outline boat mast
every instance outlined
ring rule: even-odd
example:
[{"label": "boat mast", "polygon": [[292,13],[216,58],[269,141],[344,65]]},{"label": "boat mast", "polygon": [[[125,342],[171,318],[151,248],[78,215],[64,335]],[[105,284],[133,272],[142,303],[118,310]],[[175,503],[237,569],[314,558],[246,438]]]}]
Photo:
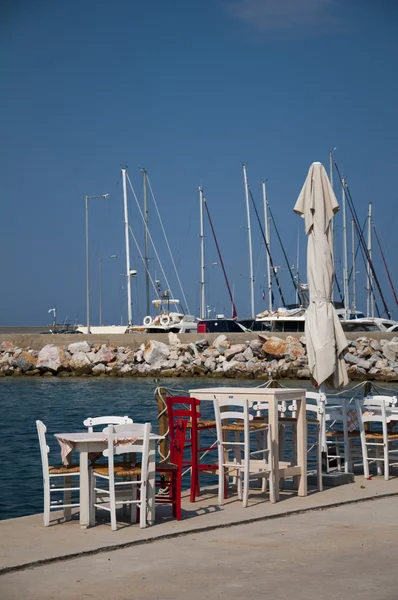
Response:
[{"label": "boat mast", "polygon": [[247,217],[248,229],[249,253],[250,273],[251,306],[251,317],[254,321],[255,318],[254,297],[254,280],[253,265],[252,248],[251,227],[250,218],[249,195],[249,186],[247,178],[246,167],[245,163],[242,166],[243,171],[245,188],[246,204]]},{"label": "boat mast", "polygon": [[352,310],[356,312],[356,271],[355,248],[355,223],[353,218],[351,221],[351,226],[352,248],[352,265],[353,287],[353,293]]},{"label": "boat mast", "polygon": [[264,210],[264,217],[265,223],[264,227],[266,248],[267,270],[268,295],[268,299],[269,311],[272,311],[272,283],[271,276],[270,253],[270,225],[268,217],[267,202],[265,181],[262,181],[262,187]]},{"label": "boat mast", "polygon": [[367,316],[374,317],[374,305],[373,282],[373,277],[371,269],[372,255],[372,236],[371,232],[372,214],[372,203],[369,203],[368,212],[368,231],[367,248],[368,252],[367,275],[368,282],[367,291]]},{"label": "boat mast", "polygon": [[201,265],[200,288],[200,318],[202,319],[206,318],[205,309],[206,308],[205,301],[205,264],[204,241],[204,231],[203,208],[203,188],[199,187],[200,213],[200,237],[201,259]]},{"label": "boat mast", "polygon": [[121,169],[122,174],[123,186],[124,211],[125,229],[125,237],[126,259],[126,268],[127,298],[128,320],[128,326],[132,326],[132,310],[131,287],[131,279],[130,260],[129,237],[129,230],[128,211],[127,196],[126,173],[126,167]]},{"label": "boat mast", "polygon": [[344,296],[344,301],[345,319],[347,319],[348,312],[349,308],[349,300],[348,277],[348,265],[347,242],[347,236],[346,213],[346,182],[345,178],[342,178],[342,194],[343,216],[343,258],[344,262],[343,267],[343,274]]},{"label": "boat mast", "polygon": [[144,207],[144,215],[145,237],[145,270],[146,292],[146,314],[150,316],[150,308],[149,285],[149,272],[148,239],[148,216],[147,193],[147,173],[145,169],[142,169],[143,177],[143,185]]},{"label": "boat mast", "polygon": [[[330,162],[329,171],[329,177],[332,189],[332,191],[334,187],[333,170],[333,152],[336,148],[332,149],[334,150],[330,150],[329,155],[329,164]],[[330,228],[331,226],[332,242],[332,247],[333,249],[334,239],[334,221],[335,220],[331,219]]]}]

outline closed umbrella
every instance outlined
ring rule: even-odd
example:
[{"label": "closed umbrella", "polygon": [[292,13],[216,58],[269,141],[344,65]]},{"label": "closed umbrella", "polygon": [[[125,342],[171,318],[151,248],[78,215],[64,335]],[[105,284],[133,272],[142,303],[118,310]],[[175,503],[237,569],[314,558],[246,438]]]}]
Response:
[{"label": "closed umbrella", "polygon": [[307,257],[307,271],[310,299],[310,303],[306,313],[305,332],[309,369],[312,377],[320,387],[323,383],[329,387],[339,388],[349,383],[343,356],[348,344],[332,301],[334,274],[334,265],[331,222],[335,213],[339,210],[339,206],[323,165],[315,161],[311,166],[305,182],[294,208],[295,212],[304,218],[306,234],[308,238]]}]

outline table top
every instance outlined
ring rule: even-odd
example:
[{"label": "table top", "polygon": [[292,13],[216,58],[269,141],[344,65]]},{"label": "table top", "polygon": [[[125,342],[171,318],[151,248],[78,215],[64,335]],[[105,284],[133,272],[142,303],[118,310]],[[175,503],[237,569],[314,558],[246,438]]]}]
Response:
[{"label": "table top", "polygon": [[191,396],[196,397],[201,400],[214,400],[216,396],[227,395],[230,397],[239,396],[246,396],[247,398],[260,397],[264,399],[267,397],[275,397],[281,400],[301,399],[305,398],[306,389],[300,388],[283,388],[239,387],[220,387],[190,389],[189,392]]},{"label": "table top", "polygon": [[[84,431],[86,432],[62,433],[58,433],[54,434],[57,439],[62,440],[68,441],[72,443],[96,443],[101,442],[106,443],[108,438],[106,433],[100,431],[96,432],[92,432]],[[124,431],[120,430],[115,437],[121,438],[142,439],[142,436],[138,435],[136,432],[129,430]],[[150,439],[155,440],[161,440],[165,437],[154,433],[150,433]]]}]

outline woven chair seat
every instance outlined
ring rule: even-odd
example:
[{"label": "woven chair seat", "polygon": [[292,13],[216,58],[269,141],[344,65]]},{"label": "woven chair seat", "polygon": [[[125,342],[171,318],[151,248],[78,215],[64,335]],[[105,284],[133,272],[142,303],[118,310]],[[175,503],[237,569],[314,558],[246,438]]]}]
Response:
[{"label": "woven chair seat", "polygon": [[[227,425],[223,425],[222,428],[225,431],[234,431],[243,432],[244,428],[243,424],[237,423],[232,423]],[[250,431],[252,431],[264,429],[267,427],[267,422],[266,424],[263,420],[262,422],[251,422],[249,427]]]},{"label": "woven chair seat", "polygon": [[79,473],[80,469],[79,465],[75,465],[71,464],[72,465],[61,465],[49,466],[49,474],[64,474],[66,475],[72,473]]},{"label": "woven chair seat", "polygon": [[[115,476],[120,477],[140,475],[141,473],[141,465],[135,465],[121,464],[114,466],[114,472]],[[95,466],[93,470],[94,474],[102,475],[107,476],[109,475],[109,471],[108,466]]]},{"label": "woven chair seat", "polygon": [[[197,425],[198,429],[203,428],[216,427],[216,422],[212,420],[208,420],[198,419],[197,421]],[[192,422],[190,421],[188,421],[187,426],[188,430],[192,428]]]},{"label": "woven chair seat", "polygon": [[[366,438],[381,440],[383,440],[383,433],[375,432],[366,432]],[[398,433],[388,433],[388,440],[398,440]]]},{"label": "woven chair seat", "polygon": [[[344,438],[344,432],[342,431],[329,431],[326,433],[326,437],[329,438],[335,437],[338,438]],[[348,432],[348,437],[351,438],[359,438],[360,436],[360,432],[355,430],[355,431]]]}]

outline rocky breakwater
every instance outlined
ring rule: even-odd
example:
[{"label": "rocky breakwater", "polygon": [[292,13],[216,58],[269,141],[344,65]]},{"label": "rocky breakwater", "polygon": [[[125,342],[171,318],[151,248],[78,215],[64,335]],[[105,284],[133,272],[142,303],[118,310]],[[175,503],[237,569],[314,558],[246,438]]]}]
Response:
[{"label": "rocky breakwater", "polygon": [[[220,377],[265,379],[272,378],[279,379],[288,378],[309,379],[305,339],[289,336],[284,339],[271,336],[259,335],[257,339],[240,344],[232,344],[225,335],[218,336],[211,345],[205,338],[194,343],[185,343],[171,332],[166,343],[152,340],[136,350],[126,347],[92,343],[85,341],[73,343],[66,346],[47,345],[39,351],[19,348],[8,342],[0,343],[0,376],[107,376],[120,377],[143,376],[180,377]],[[398,337],[388,341],[362,337],[350,342],[345,357],[350,379],[398,381]]]}]

